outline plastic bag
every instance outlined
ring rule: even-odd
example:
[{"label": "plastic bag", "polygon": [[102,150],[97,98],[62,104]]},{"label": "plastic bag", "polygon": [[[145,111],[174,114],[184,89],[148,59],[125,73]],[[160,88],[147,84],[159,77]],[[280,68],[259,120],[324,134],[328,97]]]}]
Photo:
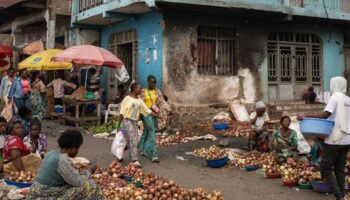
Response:
[{"label": "plastic bag", "polygon": [[1,113],[1,116],[5,118],[8,123],[12,118],[13,116],[13,108],[11,103],[9,104],[7,104],[4,108]]},{"label": "plastic bag", "polygon": [[112,133],[113,135],[113,132],[116,132],[111,148],[111,153],[119,159],[123,159],[124,155],[124,150],[127,142],[124,136],[123,130],[119,130],[117,133],[115,129]]},{"label": "plastic bag", "polygon": [[241,101],[239,98],[235,98],[229,105],[230,109],[234,116],[237,121],[244,122],[248,122],[250,121],[248,112],[245,106]]},{"label": "plastic bag", "polygon": [[311,151],[311,147],[310,146],[305,139],[300,130],[300,128],[299,121],[295,118],[297,117],[292,117],[292,122],[289,128],[295,130],[297,134],[298,145],[297,146],[298,152],[302,154],[307,154]]},{"label": "plastic bag", "polygon": [[130,77],[125,67],[126,66],[122,66],[121,68],[116,70],[115,77],[122,83],[123,83],[127,82],[130,78]]}]

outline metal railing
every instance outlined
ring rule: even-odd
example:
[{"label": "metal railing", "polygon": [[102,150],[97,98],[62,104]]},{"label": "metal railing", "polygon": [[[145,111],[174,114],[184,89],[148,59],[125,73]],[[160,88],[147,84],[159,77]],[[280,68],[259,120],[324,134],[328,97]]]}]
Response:
[{"label": "metal railing", "polygon": [[103,4],[104,2],[104,0],[78,0],[79,4],[79,12],[82,12],[89,9]]}]

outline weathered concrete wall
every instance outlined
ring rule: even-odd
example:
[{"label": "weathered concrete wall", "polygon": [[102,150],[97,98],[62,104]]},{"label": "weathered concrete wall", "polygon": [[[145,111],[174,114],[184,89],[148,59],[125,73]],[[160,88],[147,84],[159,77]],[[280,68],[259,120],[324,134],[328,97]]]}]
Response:
[{"label": "weathered concrete wall", "polygon": [[[249,102],[253,102],[256,98],[255,83],[256,76],[254,71],[259,63],[252,63],[252,58],[239,55],[247,50],[243,45],[242,49],[236,52],[237,64],[237,73],[233,76],[213,76],[199,75],[197,72],[197,61],[195,53],[197,45],[197,26],[205,20],[205,25],[213,25],[218,26],[222,25],[229,26],[236,26],[236,22],[228,20],[223,21],[220,16],[194,15],[181,13],[181,16],[176,14],[166,13],[165,16],[164,47],[165,57],[164,55],[165,72],[163,77],[165,84],[165,92],[170,98],[171,103],[192,105],[226,103],[230,100],[239,95],[244,98]],[[243,66],[249,66],[249,68],[241,67]]]},{"label": "weathered concrete wall", "polygon": [[69,46],[73,46],[78,45],[90,44],[97,41],[99,42],[101,41],[100,36],[100,31],[98,30],[87,29],[83,29],[75,28],[76,29],[71,29],[68,36],[67,44],[64,45],[71,47]]}]

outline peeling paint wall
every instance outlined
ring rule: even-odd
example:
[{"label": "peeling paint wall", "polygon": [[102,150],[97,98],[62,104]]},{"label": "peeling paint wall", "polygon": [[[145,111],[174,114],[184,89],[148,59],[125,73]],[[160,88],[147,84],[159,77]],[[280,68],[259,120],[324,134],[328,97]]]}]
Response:
[{"label": "peeling paint wall", "polygon": [[[245,56],[239,56],[244,53],[250,50],[243,45],[241,49],[236,49],[237,67],[235,75],[229,76],[219,76],[201,75],[197,73],[197,60],[194,54],[197,43],[197,29],[198,25],[210,25],[219,26],[238,27],[236,22],[228,20],[222,20],[222,16],[212,16],[196,14],[196,15],[181,13],[181,17],[174,13],[166,12],[165,17],[164,45],[165,73],[164,79],[165,85],[165,92],[170,98],[171,103],[192,105],[205,104],[211,104],[226,103],[238,96],[245,98],[248,103],[254,102],[257,97],[256,87],[257,81],[256,70],[261,63],[263,47],[254,51],[251,51],[251,55]],[[235,43],[239,44],[239,34]],[[256,46],[256,42],[253,44],[247,46]]]}]

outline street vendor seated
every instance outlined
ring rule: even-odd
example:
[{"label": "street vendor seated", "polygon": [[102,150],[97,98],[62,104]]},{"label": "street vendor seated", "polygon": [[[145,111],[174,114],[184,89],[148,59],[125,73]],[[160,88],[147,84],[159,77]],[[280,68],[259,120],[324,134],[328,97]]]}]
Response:
[{"label": "street vendor seated", "polygon": [[96,164],[92,164],[88,169],[80,172],[73,167],[73,163],[70,158],[76,157],[83,142],[83,136],[79,131],[73,130],[68,130],[61,134],[62,135],[58,138],[58,142],[60,149],[52,151],[47,154],[42,162],[37,176],[26,197],[27,200],[48,199],[72,199],[99,200],[103,200],[104,198],[96,183],[90,179],[90,175],[97,169]]},{"label": "street vendor seated", "polygon": [[258,101],[255,105],[256,112],[251,113],[250,117],[250,121],[252,126],[252,129],[250,137],[250,149],[260,151],[267,151],[269,147],[268,146],[268,140],[267,123],[270,119],[268,113],[266,112],[266,108],[265,104],[261,101]]},{"label": "street vendor seated", "polygon": [[10,135],[6,138],[4,146],[3,151],[4,162],[7,163],[12,162],[12,163],[17,171],[26,171],[25,167],[23,163],[22,156],[26,156],[30,153],[30,149],[25,145],[21,138],[23,133],[23,129],[21,121],[15,121],[11,123],[10,123],[7,128],[7,134]]},{"label": "street vendor seated", "polygon": [[283,116],[280,121],[280,128],[276,129],[272,134],[272,149],[280,153],[283,151],[285,153],[296,152],[297,150],[297,144],[298,142],[297,137],[297,133],[293,130],[289,128],[291,121],[290,117],[286,116]]}]

